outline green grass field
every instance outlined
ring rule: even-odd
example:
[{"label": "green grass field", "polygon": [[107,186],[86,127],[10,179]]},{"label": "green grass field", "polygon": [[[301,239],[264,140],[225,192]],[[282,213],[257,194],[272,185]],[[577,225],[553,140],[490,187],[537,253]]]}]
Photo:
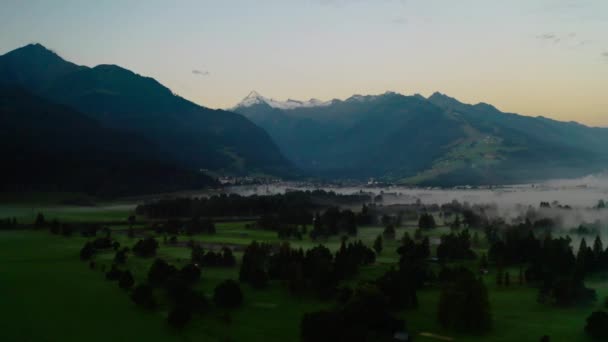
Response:
[{"label": "green grass field", "polygon": [[[333,303],[321,302],[311,297],[293,297],[279,282],[274,282],[265,290],[255,290],[243,284],[245,302],[242,308],[224,312],[212,308],[209,313],[194,318],[184,331],[176,332],[169,328],[165,321],[167,310],[166,306],[152,313],[138,309],[116,283],[107,281],[99,268],[92,270],[78,258],[79,251],[86,239],[79,236],[67,237],[56,236],[44,231],[2,231],[0,236],[0,316],[2,341],[228,341],[297,341],[299,336],[299,322],[303,313],[331,307]],[[494,329],[484,336],[463,336],[441,329],[436,320],[436,310],[440,289],[430,288],[419,292],[419,309],[398,314],[406,319],[409,330],[415,334],[426,332],[450,337],[457,341],[538,341],[543,334],[551,335],[551,341],[588,341],[583,331],[586,317],[593,311],[599,309],[608,293],[608,280],[599,276],[588,281],[588,285],[598,291],[598,303],[593,307],[563,309],[536,303],[536,289],[515,284],[507,288],[495,286],[494,275],[491,271],[484,279],[489,290],[494,322]],[[109,220],[124,219],[131,213],[132,207],[125,206],[85,207],[48,206],[36,208],[36,212],[43,209],[45,216],[74,221]],[[251,240],[277,242],[276,233],[246,229],[245,222],[217,223],[217,235],[194,236],[195,240],[210,243],[248,244]],[[363,267],[358,278],[348,281],[354,285],[360,281],[374,279],[397,262],[397,241],[385,242],[384,250],[374,265]],[[214,288],[221,280],[238,277],[238,267],[229,269],[219,268],[205,268],[197,288],[210,297]],[[184,264],[189,257],[189,250],[183,247],[160,244],[159,256],[175,264]],[[137,280],[143,280],[153,259],[143,259],[130,255],[127,264]],[[359,238],[370,245],[383,228],[359,228]],[[20,206],[0,206],[0,218],[7,213],[22,213],[22,217],[30,217],[27,210],[21,211]],[[114,254],[110,252],[96,256],[98,264],[110,264]],[[306,248],[319,244],[306,239],[302,241],[291,241],[292,246]],[[114,235],[123,245],[132,246],[137,239],[130,239],[125,235]],[[338,249],[341,238],[335,237],[323,243],[332,249]],[[432,242],[448,228],[440,228],[430,233]],[[413,237],[413,228],[398,228],[398,238],[407,229]],[[417,336],[416,341],[434,341],[431,337]],[[179,240],[186,241],[191,238],[179,236]]]}]

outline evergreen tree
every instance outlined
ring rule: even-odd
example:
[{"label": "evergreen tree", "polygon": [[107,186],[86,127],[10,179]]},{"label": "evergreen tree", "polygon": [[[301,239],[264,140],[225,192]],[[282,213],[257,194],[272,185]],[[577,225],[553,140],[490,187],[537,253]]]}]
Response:
[{"label": "evergreen tree", "polygon": [[42,213],[38,213],[35,220],[35,226],[38,228],[42,227],[47,224],[46,223],[44,215]]},{"label": "evergreen tree", "polygon": [[380,235],[378,235],[374,242],[374,243],[373,247],[377,254],[380,254],[382,251],[383,247],[383,243],[382,236]]},{"label": "evergreen tree", "polygon": [[437,312],[439,323],[445,328],[468,333],[481,333],[489,330],[492,325],[492,319],[487,291],[482,279],[475,277],[474,274],[464,267],[453,271],[452,279],[443,284]]},{"label": "evergreen tree", "polygon": [[391,224],[390,224],[386,226],[383,233],[385,239],[388,240],[394,240],[396,235],[396,232],[395,227]]},{"label": "evergreen tree", "polygon": [[473,247],[478,247],[480,244],[480,239],[478,233],[475,231],[472,238],[471,242]]},{"label": "evergreen tree", "polygon": [[502,269],[498,268],[496,274],[496,283],[498,286],[502,286],[503,284],[503,273]]},{"label": "evergreen tree", "polygon": [[130,271],[123,271],[119,279],[119,287],[126,290],[130,289],[134,284],[134,279]]},{"label": "evergreen tree", "polygon": [[599,235],[597,235],[594,242],[593,249],[593,253],[596,260],[599,260],[603,254],[604,249],[603,248],[603,244]]},{"label": "evergreen tree", "polygon": [[483,270],[487,270],[489,266],[487,256],[484,252],[481,256],[480,261],[480,269]]},{"label": "evergreen tree", "polygon": [[460,219],[459,215],[456,215],[456,217],[452,223],[451,223],[450,227],[453,231],[454,230],[460,229],[462,224]]}]

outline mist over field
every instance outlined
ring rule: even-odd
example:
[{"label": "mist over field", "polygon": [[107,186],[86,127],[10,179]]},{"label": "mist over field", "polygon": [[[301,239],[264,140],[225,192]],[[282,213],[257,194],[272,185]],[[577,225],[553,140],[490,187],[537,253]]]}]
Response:
[{"label": "mist over field", "polygon": [[[582,225],[598,225],[602,227],[608,226],[608,210],[601,210],[596,208],[600,200],[608,201],[608,174],[603,173],[575,179],[557,179],[535,184],[526,184],[488,188],[474,188],[462,187],[446,189],[440,188],[418,188],[395,186],[382,187],[368,186],[318,186],[290,183],[284,183],[276,185],[248,186],[230,187],[229,192],[245,195],[257,195],[281,193],[288,191],[321,189],[343,194],[368,193],[374,196],[381,195],[382,200],[375,199],[376,204],[385,206],[420,203],[427,206],[447,204],[454,201],[477,208],[482,208],[487,217],[504,219],[508,223],[516,223],[524,220],[526,216],[538,219],[550,218],[555,221],[557,228],[568,230]],[[549,203],[550,207],[540,207],[541,202]]]}]

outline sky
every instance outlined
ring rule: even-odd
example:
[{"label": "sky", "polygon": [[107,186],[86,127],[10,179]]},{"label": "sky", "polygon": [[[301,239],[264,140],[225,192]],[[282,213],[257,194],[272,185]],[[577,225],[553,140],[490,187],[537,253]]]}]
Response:
[{"label": "sky", "polygon": [[323,100],[347,98],[354,94],[378,94],[387,91],[428,96],[437,90],[467,103],[487,102],[504,111],[608,127],[608,0],[268,0],[168,1],[0,0],[0,54],[33,42],[41,43],[66,59],[81,65],[116,64],[143,75],[153,77],[179,95],[207,107],[226,108],[233,106],[253,90],[265,96],[281,100],[317,98]]}]

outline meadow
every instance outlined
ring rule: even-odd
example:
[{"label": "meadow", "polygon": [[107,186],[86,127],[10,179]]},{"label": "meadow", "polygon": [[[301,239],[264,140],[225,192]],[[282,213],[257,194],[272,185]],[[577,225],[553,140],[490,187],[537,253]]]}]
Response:
[{"label": "meadow", "polygon": [[[68,237],[53,235],[46,231],[0,231],[0,322],[3,341],[201,341],[299,341],[299,323],[304,313],[332,307],[333,302],[322,302],[311,296],[293,296],[279,281],[273,281],[267,289],[258,290],[243,284],[244,306],[233,310],[214,309],[193,319],[184,330],[175,331],[166,324],[167,305],[154,312],[141,311],[129,298],[128,294],[114,283],[106,280],[99,267],[93,270],[77,256],[86,239],[78,234]],[[510,287],[496,286],[494,269],[490,270],[483,280],[488,288],[494,322],[492,332],[481,336],[461,335],[442,329],[435,318],[440,289],[431,287],[418,292],[419,309],[399,313],[406,321],[409,332],[416,336],[416,341],[436,341],[446,338],[458,341],[538,341],[542,335],[549,335],[552,341],[589,341],[583,330],[585,319],[591,312],[603,307],[608,291],[608,279],[597,275],[586,283],[597,291],[598,301],[591,307],[558,308],[536,302],[537,290],[513,281]],[[65,206],[46,203],[0,204],[0,217],[17,217],[21,220],[31,220],[39,210],[47,217],[74,222],[108,221],[125,220],[124,226],[112,226],[113,230],[127,227],[126,218],[133,213],[133,206],[126,204],[106,204],[93,207]],[[192,239],[209,244],[247,245],[252,241],[279,242],[275,232],[247,229],[248,222],[216,223],[217,235],[178,236],[178,243]],[[347,282],[352,285],[378,277],[398,261],[397,241],[385,241],[384,247],[375,264],[363,267],[358,277]],[[238,279],[238,266],[233,268],[205,268],[196,288],[211,297],[215,285],[226,279]],[[190,256],[190,250],[182,245],[164,244],[160,236],[158,256],[176,265],[185,264]],[[152,259],[143,259],[130,254],[126,265],[133,273],[137,283],[145,278]],[[382,227],[360,227],[356,238],[371,246]],[[131,246],[138,240],[117,232],[112,235],[124,246]],[[115,253],[108,252],[96,256],[97,265],[110,265]],[[306,238],[302,241],[290,240],[292,246],[307,249],[319,244]],[[429,232],[432,248],[441,234],[448,232],[448,228],[440,227]],[[341,238],[335,237],[322,242],[332,250],[339,248]],[[397,238],[407,231],[413,236],[412,222],[397,230]],[[482,253],[486,248],[483,243],[475,250]],[[477,262],[467,262],[469,266],[476,267]],[[238,261],[242,252],[235,252]],[[510,275],[518,274],[514,268]]]}]

